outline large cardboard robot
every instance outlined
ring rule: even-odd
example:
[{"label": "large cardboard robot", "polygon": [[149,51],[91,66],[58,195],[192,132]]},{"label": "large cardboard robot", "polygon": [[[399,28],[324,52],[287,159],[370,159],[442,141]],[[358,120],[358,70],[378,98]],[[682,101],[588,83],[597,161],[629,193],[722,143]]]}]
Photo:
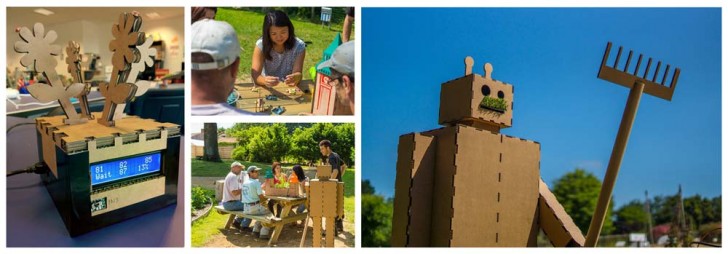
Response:
[{"label": "large cardboard robot", "polygon": [[399,140],[391,246],[400,247],[454,246],[471,247],[515,247],[536,246],[538,231],[542,229],[554,246],[584,246],[584,236],[540,178],[540,143],[500,134],[499,130],[512,126],[514,89],[512,85],[491,78],[492,64],[484,64],[485,76],[472,73],[473,59],[467,56],[464,76],[444,83],[441,87],[439,123],[445,127],[428,131],[402,135]]}]

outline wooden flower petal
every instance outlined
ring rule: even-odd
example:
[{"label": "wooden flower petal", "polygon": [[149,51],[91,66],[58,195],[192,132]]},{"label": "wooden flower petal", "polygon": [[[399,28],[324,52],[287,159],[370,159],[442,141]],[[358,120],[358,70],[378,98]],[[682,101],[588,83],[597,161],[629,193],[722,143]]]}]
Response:
[{"label": "wooden flower petal", "polygon": [[57,38],[58,37],[56,32],[53,30],[51,30],[45,35],[44,40],[45,42],[49,44],[52,44]]},{"label": "wooden flower petal", "polygon": [[16,52],[21,53],[27,53],[30,46],[27,42],[21,41],[16,41],[14,45],[14,48]]},{"label": "wooden flower petal", "polygon": [[34,31],[33,29],[34,37],[40,38],[43,38],[44,34],[44,25],[43,27],[42,23],[35,23],[34,26]]},{"label": "wooden flower petal", "polygon": [[81,83],[76,83],[69,85],[65,90],[65,97],[77,97],[85,88],[85,84]]},{"label": "wooden flower petal", "polygon": [[33,37],[33,32],[28,28],[26,27],[22,27],[19,33],[22,40],[26,42],[29,42],[34,36]]}]

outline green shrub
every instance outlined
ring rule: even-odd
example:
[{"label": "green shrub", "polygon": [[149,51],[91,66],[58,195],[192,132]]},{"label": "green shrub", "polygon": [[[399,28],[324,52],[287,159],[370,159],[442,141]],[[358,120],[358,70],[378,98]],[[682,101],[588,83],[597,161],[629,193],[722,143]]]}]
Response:
[{"label": "green shrub", "polygon": [[196,210],[202,209],[203,208],[208,204],[209,200],[213,195],[214,197],[214,191],[210,190],[200,187],[193,187],[191,191],[192,195],[192,208]]}]

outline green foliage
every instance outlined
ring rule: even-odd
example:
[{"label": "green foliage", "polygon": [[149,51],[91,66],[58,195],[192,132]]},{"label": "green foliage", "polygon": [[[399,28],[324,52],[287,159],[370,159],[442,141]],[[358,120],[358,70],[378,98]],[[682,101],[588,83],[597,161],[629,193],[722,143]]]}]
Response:
[{"label": "green foliage", "polygon": [[[556,180],[552,191],[566,211],[571,217],[580,230],[585,233],[587,232],[595,209],[601,186],[601,183],[593,174],[582,169],[577,168],[573,171],[566,174]],[[614,229],[612,218],[613,203],[611,201],[607,210],[606,217],[601,231],[603,235],[611,233]]]},{"label": "green foliage", "polygon": [[[232,157],[237,160],[256,161],[262,161],[266,162],[273,158],[280,161],[285,160],[306,164],[315,162],[323,159],[317,143],[326,138],[331,141],[333,151],[338,153],[350,167],[354,167],[355,128],[353,123],[334,124],[330,123],[294,123],[278,124],[238,123],[226,131],[229,135],[238,139],[238,146],[232,151]],[[271,151],[271,147],[264,146],[271,144],[271,137],[279,141],[274,143],[281,146],[286,145],[287,149],[278,146],[267,154],[261,154],[263,148]]]},{"label": "green foliage", "polygon": [[620,234],[624,234],[638,232],[646,232],[647,227],[648,223],[648,215],[645,209],[644,203],[637,200],[635,200],[623,206],[615,211],[616,217],[615,225],[616,229],[615,233]]},{"label": "green foliage", "polygon": [[193,187],[191,191],[192,196],[191,201],[192,199],[192,207],[193,209],[198,210],[204,208],[210,202],[210,198],[214,196],[214,191],[210,190],[200,187]]},{"label": "green foliage", "polygon": [[391,225],[393,210],[393,205],[391,200],[386,200],[381,196],[374,194],[363,194],[366,193],[374,193],[375,190],[368,180],[362,181],[362,214],[366,214],[362,217],[361,224],[363,233],[362,244],[365,247],[386,247],[390,246],[391,229]]},{"label": "green foliage", "polygon": [[485,108],[502,112],[505,112],[507,109],[507,105],[504,99],[498,98],[494,98],[486,96],[485,96],[480,103],[480,106]]}]

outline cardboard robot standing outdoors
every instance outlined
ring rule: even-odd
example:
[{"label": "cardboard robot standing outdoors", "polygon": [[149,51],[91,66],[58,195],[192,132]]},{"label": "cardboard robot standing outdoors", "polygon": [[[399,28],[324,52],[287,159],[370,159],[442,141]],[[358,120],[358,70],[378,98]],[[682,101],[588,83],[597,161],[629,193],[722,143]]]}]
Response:
[{"label": "cardboard robot standing outdoors", "polygon": [[460,246],[475,247],[536,246],[536,240],[539,230],[543,230],[554,246],[583,246],[585,238],[540,177],[540,143],[500,134],[499,130],[512,126],[514,89],[512,85],[491,78],[493,67],[489,63],[484,65],[485,76],[472,73],[473,59],[468,56],[465,60],[465,76],[443,83],[441,89],[439,123],[445,127],[424,132],[401,135],[399,140],[392,233],[392,247]]}]

